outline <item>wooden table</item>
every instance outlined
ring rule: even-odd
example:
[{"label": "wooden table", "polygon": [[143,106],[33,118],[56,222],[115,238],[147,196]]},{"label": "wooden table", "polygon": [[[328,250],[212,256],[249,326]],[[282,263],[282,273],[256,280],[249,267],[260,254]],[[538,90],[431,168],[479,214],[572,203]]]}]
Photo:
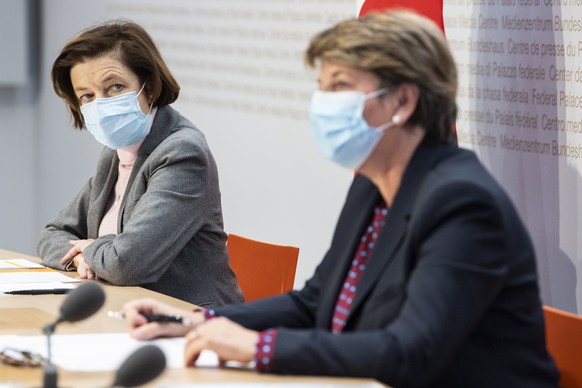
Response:
[{"label": "wooden table", "polygon": [[[326,383],[328,387],[355,384],[367,387],[383,387],[370,379],[327,378],[300,376],[284,376],[261,374],[251,371],[216,368],[181,368],[179,369],[166,369],[163,374],[148,385],[152,387],[168,384],[209,383],[225,383],[242,382],[273,383],[277,382],[296,383]],[[25,335],[42,335],[42,326],[52,322],[58,317],[59,308],[66,295],[12,295],[0,294],[0,335],[14,334]],[[194,307],[192,304],[139,287],[121,287],[104,284],[106,299],[105,305],[92,317],[76,323],[63,323],[58,326],[56,334],[111,333],[127,332],[128,328],[125,322],[106,317],[106,312],[119,310],[126,302],[136,298],[151,297],[177,307],[190,309]],[[114,372],[76,372],[59,370],[59,387],[108,387],[113,381]],[[0,384],[10,382],[18,382],[24,387],[42,387],[42,368],[30,368],[14,367],[0,364]],[[0,249],[0,258],[25,258],[39,263],[38,258],[28,256]],[[65,273],[70,276],[76,276],[76,273]]]}]

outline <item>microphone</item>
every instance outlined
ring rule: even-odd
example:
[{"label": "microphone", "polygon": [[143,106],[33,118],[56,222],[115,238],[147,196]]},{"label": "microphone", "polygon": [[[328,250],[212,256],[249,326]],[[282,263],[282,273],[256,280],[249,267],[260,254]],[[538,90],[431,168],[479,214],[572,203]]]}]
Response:
[{"label": "microphone", "polygon": [[102,288],[97,282],[91,281],[82,284],[68,294],[60,308],[59,318],[54,322],[45,326],[43,330],[47,337],[47,361],[44,369],[43,378],[43,388],[57,388],[57,369],[51,362],[51,345],[50,336],[55,330],[58,324],[64,322],[74,322],[82,320],[92,315],[96,312],[103,306],[105,299],[105,294]]},{"label": "microphone", "polygon": [[94,314],[103,306],[105,299],[105,294],[101,286],[97,282],[91,281],[82,284],[78,287],[69,293],[67,297],[60,307],[60,315],[58,319],[53,325],[56,326],[57,324],[65,321],[70,322],[74,322],[82,320]]},{"label": "microphone", "polygon": [[116,372],[115,379],[112,387],[133,387],[142,385],[152,380],[162,373],[166,366],[166,358],[162,350],[158,347],[154,345],[145,345],[132,353],[122,364]]}]

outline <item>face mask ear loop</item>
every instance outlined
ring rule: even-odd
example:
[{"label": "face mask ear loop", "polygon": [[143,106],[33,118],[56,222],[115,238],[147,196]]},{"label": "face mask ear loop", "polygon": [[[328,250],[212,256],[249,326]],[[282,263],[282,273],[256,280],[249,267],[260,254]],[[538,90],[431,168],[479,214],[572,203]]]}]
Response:
[{"label": "face mask ear loop", "polygon": [[[392,118],[392,120],[374,129],[379,133],[383,133],[386,130],[392,127],[400,122],[400,116],[396,115]],[[369,93],[364,96],[366,100],[378,97],[386,93],[388,90],[387,88],[383,88]]]},{"label": "face mask ear loop", "polygon": [[365,99],[367,100],[370,99],[375,98],[384,94],[388,91],[387,88],[382,88],[369,93],[365,95]]},{"label": "face mask ear loop", "polygon": [[392,120],[374,129],[378,132],[378,133],[383,134],[386,130],[391,128],[397,124]]},{"label": "face mask ear loop", "polygon": [[[136,99],[141,94],[145,87],[145,83],[144,83],[139,91],[136,96]],[[149,106],[148,113],[147,112],[146,116],[150,114],[152,110],[153,104],[153,102],[151,102]]]},{"label": "face mask ear loop", "polygon": [[136,96],[137,97],[139,97],[140,93],[141,94],[145,87],[145,83],[144,83],[139,91]]},{"label": "face mask ear loop", "polygon": [[394,115],[390,121],[374,129],[378,132],[382,133],[388,129],[393,127],[401,122],[401,117],[397,114],[395,115]]}]

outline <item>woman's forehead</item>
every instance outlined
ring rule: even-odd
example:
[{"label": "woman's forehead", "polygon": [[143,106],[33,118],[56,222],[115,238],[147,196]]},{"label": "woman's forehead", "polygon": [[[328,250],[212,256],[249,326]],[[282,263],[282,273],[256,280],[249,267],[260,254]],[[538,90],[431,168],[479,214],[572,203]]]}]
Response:
[{"label": "woman's forehead", "polygon": [[91,58],[77,64],[70,69],[71,81],[73,85],[81,83],[85,83],[106,82],[112,78],[121,78],[130,81],[137,80],[137,76],[122,62],[116,54],[109,54],[93,58]]},{"label": "woman's forehead", "polygon": [[321,64],[319,75],[318,83],[328,83],[340,78],[349,78],[349,80],[353,82],[374,83],[378,83],[378,77],[371,71],[358,68],[341,65],[329,60],[324,60]]}]

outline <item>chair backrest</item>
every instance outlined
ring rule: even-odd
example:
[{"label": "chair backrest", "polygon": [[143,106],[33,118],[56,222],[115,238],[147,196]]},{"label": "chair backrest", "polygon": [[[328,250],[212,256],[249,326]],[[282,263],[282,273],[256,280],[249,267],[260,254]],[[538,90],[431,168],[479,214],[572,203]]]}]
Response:
[{"label": "chair backrest", "polygon": [[547,306],[543,306],[546,329],[546,341],[547,347],[555,362],[560,373],[560,387],[564,388],[575,387],[582,387],[582,317],[571,313]]},{"label": "chair backrest", "polygon": [[295,274],[299,251],[298,247],[277,245],[254,240],[234,234],[229,234],[227,245],[230,257],[230,264],[237,277],[246,302],[258,299],[281,294],[293,289]]}]

